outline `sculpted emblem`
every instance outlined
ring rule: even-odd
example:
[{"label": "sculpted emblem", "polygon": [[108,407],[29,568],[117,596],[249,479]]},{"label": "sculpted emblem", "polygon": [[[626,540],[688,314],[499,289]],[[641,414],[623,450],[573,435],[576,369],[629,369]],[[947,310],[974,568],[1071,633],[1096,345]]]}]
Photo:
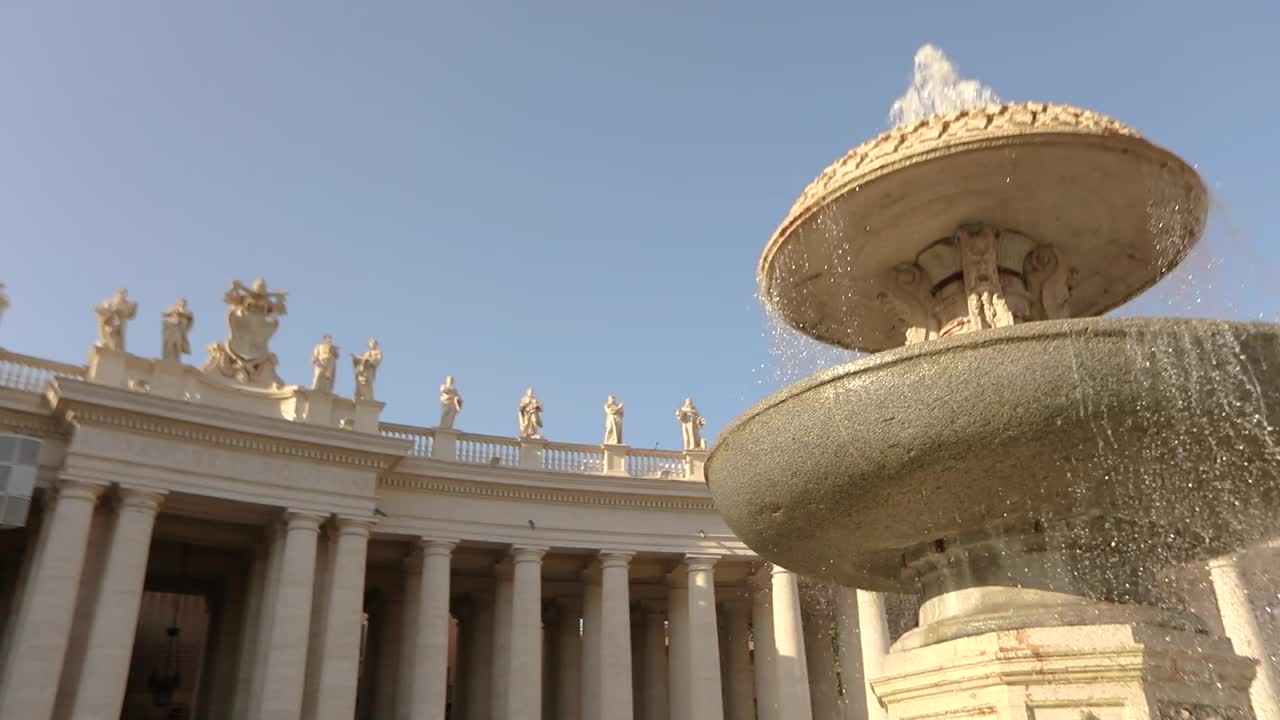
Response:
[{"label": "sculpted emblem", "polygon": [[265,279],[258,278],[250,288],[235,279],[223,299],[227,306],[228,339],[208,346],[209,356],[203,372],[224,377],[249,386],[278,388],[285,385],[276,372],[277,356],[269,350],[269,341],[278,329],[279,317],[287,314],[286,301],[287,292],[269,291]]}]

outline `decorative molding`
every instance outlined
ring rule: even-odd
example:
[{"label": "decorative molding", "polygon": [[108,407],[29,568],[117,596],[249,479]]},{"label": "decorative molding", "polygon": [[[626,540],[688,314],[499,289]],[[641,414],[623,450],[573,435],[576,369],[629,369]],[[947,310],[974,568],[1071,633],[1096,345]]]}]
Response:
[{"label": "decorative molding", "polygon": [[48,415],[40,415],[0,408],[0,429],[6,431],[38,438],[67,441],[71,438],[70,428],[58,419]]},{"label": "decorative molding", "polygon": [[62,404],[67,420],[76,427],[87,425],[114,428],[136,433],[171,438],[190,443],[319,462],[337,464],[382,471],[394,465],[401,457],[368,453],[288,440],[245,432],[222,429],[193,423],[145,415],[76,402]]},{"label": "decorative molding", "polygon": [[709,497],[707,500],[581,492],[546,488],[534,488],[502,484],[495,484],[431,478],[410,477],[397,472],[379,477],[378,487],[425,491],[444,494],[481,496],[528,501],[561,504],[625,507],[662,510],[697,511],[714,511],[714,506]]}]

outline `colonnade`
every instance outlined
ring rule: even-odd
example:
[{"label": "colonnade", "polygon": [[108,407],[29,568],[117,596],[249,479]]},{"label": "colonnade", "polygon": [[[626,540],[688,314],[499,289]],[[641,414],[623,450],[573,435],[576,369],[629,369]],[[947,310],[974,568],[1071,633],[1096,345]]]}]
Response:
[{"label": "colonnade", "polygon": [[[796,576],[779,567],[757,571],[747,584],[715,584],[720,558],[700,553],[676,557],[663,585],[644,584],[643,598],[633,597],[632,550],[602,549],[589,559],[575,592],[548,592],[542,582],[547,546],[510,545],[494,567],[491,588],[481,592],[453,589],[455,538],[418,538],[401,568],[400,596],[383,608],[381,618],[395,644],[364,658],[368,548],[375,519],[285,509],[263,531],[207,648],[208,703],[196,717],[349,720],[356,714],[362,665],[377,668],[372,715],[400,720],[445,720],[447,706],[465,720],[684,720],[812,717],[800,591]],[[64,720],[120,717],[156,522],[166,493],[140,487],[106,485],[63,478],[45,496],[15,589],[16,610],[5,626],[0,685],[0,717]],[[455,618],[460,628],[452,691],[450,633]],[[453,613],[461,597],[468,599],[466,609]]]}]

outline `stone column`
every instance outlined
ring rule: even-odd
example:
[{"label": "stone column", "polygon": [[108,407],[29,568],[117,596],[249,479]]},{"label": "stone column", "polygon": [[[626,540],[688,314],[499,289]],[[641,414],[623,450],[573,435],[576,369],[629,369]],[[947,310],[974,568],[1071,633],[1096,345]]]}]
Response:
[{"label": "stone column", "polygon": [[725,711],[726,720],[756,720],[754,682],[750,653],[750,635],[751,607],[749,598],[743,595],[731,599],[724,603],[726,624],[725,681],[727,704]]},{"label": "stone column", "polygon": [[509,655],[507,663],[506,695],[502,717],[506,720],[538,720],[541,712],[542,669],[541,582],[542,559],[547,551],[542,547],[515,547],[512,551],[512,577]]},{"label": "stone column", "polygon": [[887,720],[888,713],[871,688],[871,682],[881,674],[884,661],[890,650],[890,637],[883,593],[860,590],[856,590],[857,610],[861,643],[862,663],[867,714],[867,720]]},{"label": "stone column", "polygon": [[1250,697],[1258,720],[1280,720],[1280,685],[1275,664],[1267,650],[1249,594],[1248,585],[1235,556],[1225,556],[1211,561],[1208,566],[1223,628],[1236,653],[1258,660],[1257,673],[1250,687]]},{"label": "stone column", "polygon": [[263,604],[271,552],[270,537],[264,537],[263,542],[254,548],[248,575],[248,581],[245,591],[245,605],[239,640],[234,696],[232,700],[233,711],[229,717],[250,718],[253,706],[253,681],[258,655],[258,640],[262,624]]},{"label": "stone column", "polygon": [[642,607],[636,606],[631,608],[630,629],[631,662],[632,674],[631,684],[633,704],[633,712],[632,717],[636,720],[640,720],[645,717],[644,702],[645,698],[643,690],[644,686],[643,674],[644,670],[644,612]]},{"label": "stone column", "polygon": [[378,614],[372,618],[377,639],[377,655],[374,668],[374,697],[371,717],[390,720],[397,718],[397,698],[400,679],[399,671],[403,634],[402,626],[404,617],[404,591],[402,587],[387,588],[387,598]]},{"label": "stone column", "polygon": [[492,677],[494,665],[493,653],[494,643],[494,600],[491,592],[472,593],[473,606],[470,621],[475,626],[470,638],[471,646],[462,680],[467,686],[467,705],[463,709],[465,720],[490,720],[492,713]]},{"label": "stone column", "polygon": [[270,620],[264,660],[261,669],[264,690],[258,715],[261,720],[297,720],[301,717],[313,594],[319,528],[325,517],[318,514],[290,510],[285,513],[286,526],[273,602],[265,609]]},{"label": "stone column", "polygon": [[690,664],[689,641],[689,597],[687,573],[683,567],[677,567],[668,577],[668,613],[669,633],[668,668],[669,714],[670,720],[699,720],[692,716],[690,707],[691,699],[689,671]]},{"label": "stone column", "polygon": [[105,486],[62,478],[58,480],[51,509],[46,513],[36,556],[20,602],[18,616],[9,620],[12,627],[0,679],[0,718],[21,718],[25,720],[47,720],[53,711],[57,687],[69,639],[94,508]]},{"label": "stone column", "polygon": [[320,645],[315,717],[321,720],[349,720],[355,712],[359,666],[360,640],[363,615],[367,545],[373,521],[367,518],[339,516],[336,521],[331,553],[331,571],[327,580],[325,614],[319,641]]},{"label": "stone column", "polygon": [[106,556],[88,634],[83,665],[78,684],[73,690],[71,718],[100,718],[104,720],[118,718],[121,713],[139,613],[154,524],[164,493],[126,488],[121,488],[115,523],[106,550]]},{"label": "stone column", "polygon": [[722,693],[714,579],[715,558],[686,556],[685,562],[688,576],[688,585],[689,673],[691,720],[724,720]]},{"label": "stone column", "polygon": [[834,609],[836,617],[837,644],[843,689],[841,717],[847,720],[862,719],[867,712],[866,694],[867,688],[864,676],[856,591],[851,588],[837,586],[834,591]]},{"label": "stone column", "polygon": [[630,553],[612,552],[601,552],[599,557],[602,577],[599,653],[601,712],[598,716],[604,720],[633,720],[629,571]]},{"label": "stone column", "polygon": [[771,580],[765,569],[752,578],[752,623],[755,648],[754,657],[754,668],[757,702],[757,711],[759,720],[781,720],[778,712],[777,689],[777,666],[773,627],[772,592]]},{"label": "stone column", "polygon": [[797,578],[792,572],[774,564],[771,569],[773,616],[773,632],[776,651],[777,697],[780,717],[786,720],[812,720],[812,716]]},{"label": "stone column", "polygon": [[815,720],[826,718],[836,718],[840,712],[839,693],[836,672],[836,660],[833,641],[834,614],[831,607],[832,600],[824,587],[811,587],[803,595],[804,606],[802,616],[805,652],[805,663],[808,674],[812,715]]},{"label": "stone column", "polygon": [[400,615],[398,679],[395,708],[395,720],[413,720],[414,697],[421,691],[417,688],[417,653],[418,621],[420,616],[422,581],[422,553],[420,547],[416,547],[403,561],[404,572],[402,605]]},{"label": "stone column", "polygon": [[494,620],[492,629],[493,637],[491,660],[492,673],[491,690],[491,720],[503,720],[507,702],[511,633],[513,585],[513,565],[509,558],[495,566]]},{"label": "stone column", "polygon": [[451,555],[457,543],[445,540],[425,539],[420,542],[423,560],[417,609],[417,627],[412,676],[414,687],[410,717],[414,720],[444,720],[447,702],[450,618],[449,612]]},{"label": "stone column", "polygon": [[599,718],[602,711],[601,677],[602,673],[600,665],[602,620],[601,615],[603,596],[599,563],[594,561],[583,573],[583,604],[581,670],[581,690],[580,715],[585,720]]},{"label": "stone column", "polygon": [[580,627],[583,603],[581,599],[574,597],[558,597],[556,601],[559,615],[558,634],[558,654],[559,666],[557,680],[557,706],[559,710],[559,720],[581,720],[582,688],[581,675],[583,654]]},{"label": "stone column", "polygon": [[644,619],[644,658],[643,685],[645,720],[668,720],[669,716],[666,614],[662,604],[657,602],[646,602],[643,607]]}]

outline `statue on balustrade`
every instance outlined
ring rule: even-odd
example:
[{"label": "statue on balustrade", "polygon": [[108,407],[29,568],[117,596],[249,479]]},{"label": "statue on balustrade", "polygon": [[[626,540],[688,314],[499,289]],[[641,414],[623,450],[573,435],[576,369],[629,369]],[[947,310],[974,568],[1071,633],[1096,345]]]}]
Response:
[{"label": "statue on balustrade", "polygon": [[166,310],[163,316],[162,335],[162,359],[168,361],[181,362],[182,356],[191,353],[188,334],[194,323],[194,317],[188,306],[186,298],[180,298],[175,304]]},{"label": "statue on balustrade", "polygon": [[277,356],[269,350],[269,342],[278,328],[279,318],[287,313],[286,303],[287,293],[269,290],[264,279],[259,278],[249,287],[234,279],[231,287],[224,295],[223,302],[228,305],[227,317],[228,335],[226,340],[208,346],[209,357],[203,369],[206,374],[216,374],[249,386],[278,388],[284,385],[277,372]]},{"label": "statue on balustrade", "polygon": [[705,449],[705,440],[701,438],[701,429],[706,426],[706,421],[699,413],[691,398],[687,398],[683,405],[676,412],[676,416],[682,426],[683,446],[685,450],[698,450]]},{"label": "statue on balustrade", "polygon": [[438,428],[447,429],[452,429],[455,421],[463,406],[463,399],[454,384],[454,377],[450,375],[446,377],[444,384],[440,386],[441,417]]},{"label": "statue on balustrade", "polygon": [[519,417],[519,437],[523,439],[541,439],[540,429],[543,425],[541,414],[543,410],[542,402],[534,396],[534,389],[530,386],[518,405]]},{"label": "statue on balustrade", "polygon": [[358,356],[353,354],[352,359],[355,372],[355,388],[354,399],[358,401],[374,401],[374,386],[377,372],[383,359],[383,354],[376,339],[370,339],[366,352]]},{"label": "statue on balustrade", "polygon": [[618,402],[614,395],[609,395],[604,406],[606,421],[604,444],[623,445],[623,424],[624,408],[623,404]]},{"label": "statue on balustrade", "polygon": [[340,356],[340,350],[333,342],[332,336],[324,335],[321,342],[313,350],[311,360],[313,367],[313,376],[311,388],[316,391],[332,393],[335,385],[337,363]]},{"label": "statue on balustrade", "polygon": [[137,310],[137,303],[127,300],[127,289],[119,289],[113,296],[94,308],[98,321],[98,328],[99,338],[97,342],[97,347],[110,350],[125,351],[125,333],[127,322],[135,318]]},{"label": "statue on balustrade", "polygon": [[5,284],[0,281],[0,319],[1,319],[10,306],[10,299],[8,295],[5,291]]}]

